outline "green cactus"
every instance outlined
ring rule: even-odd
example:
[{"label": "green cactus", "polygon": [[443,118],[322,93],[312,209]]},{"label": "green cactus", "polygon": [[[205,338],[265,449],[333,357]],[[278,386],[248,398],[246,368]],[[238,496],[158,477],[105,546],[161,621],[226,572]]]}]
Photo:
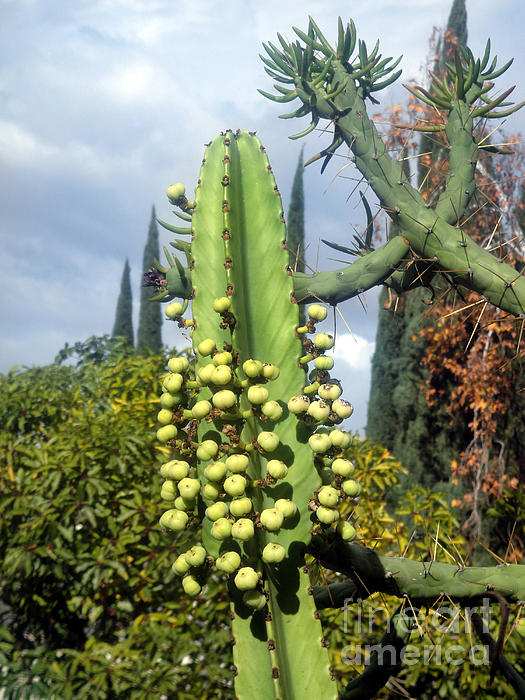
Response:
[{"label": "green cactus", "polygon": [[[281,199],[264,148],[253,133],[225,131],[207,145],[193,202],[180,183],[167,189],[170,201],[180,208],[185,228],[159,222],[177,235],[191,235],[191,241],[178,239],[171,244],[185,255],[185,266],[165,249],[169,268],[158,264],[158,277],[148,277],[159,289],[158,300],[184,299],[167,306],[167,316],[190,331],[196,358],[195,372],[186,362],[172,357],[164,380],[157,436],[168,458],[160,471],[166,478],[161,495],[170,505],[159,520],[166,533],[202,526],[202,538],[190,551],[179,553],[172,566],[188,595],[200,595],[211,568],[223,573],[231,595],[236,697],[269,700],[314,697],[322,700],[338,696],[316,612],[335,593],[335,606],[346,596],[379,590],[429,604],[440,590],[463,605],[490,588],[513,602],[525,598],[520,566],[467,571],[468,575],[436,562],[429,577],[425,565],[405,560],[391,561],[354,542],[359,527],[339,514],[343,504],[359,497],[361,488],[345,455],[350,436],[336,427],[353,412],[336,383],[330,381],[332,336],[315,328],[327,316],[325,307],[312,303],[307,323],[299,325],[299,302],[319,300],[333,305],[380,283],[402,286],[415,281],[409,267],[419,258],[427,262],[431,275],[443,273],[451,283],[477,290],[488,300],[515,314],[525,309],[525,282],[514,270],[474,244],[461,230],[461,216],[475,188],[474,173],[478,147],[472,135],[474,117],[495,117],[507,98],[488,99],[486,83],[498,74],[488,52],[479,62],[467,51],[449,69],[449,76],[431,96],[419,87],[416,94],[447,113],[444,127],[452,150],[447,186],[434,209],[406,181],[401,162],[390,157],[366,111],[364,100],[396,78],[392,65],[359,41],[356,60],[350,59],[357,42],[354,25],[339,25],[338,46],[333,50],[311,19],[307,33],[295,30],[302,42],[288,43],[279,35],[280,49],[267,45],[266,72],[286,85],[273,100],[284,103],[298,96],[303,105],[292,116],[312,115],[311,131],[322,117],[334,123],[334,142],[318,156],[328,160],[343,142],[351,148],[358,166],[401,233],[377,250],[371,250],[369,237],[356,262],[341,270],[311,275],[290,271]],[[308,551],[328,566],[351,576],[341,589],[312,590],[303,561]],[[371,697],[391,675],[384,670],[371,679],[370,670],[349,686],[344,697]],[[394,615],[394,629],[383,641],[403,646],[411,633],[400,611]],[[191,318],[183,318],[191,298]]]}]

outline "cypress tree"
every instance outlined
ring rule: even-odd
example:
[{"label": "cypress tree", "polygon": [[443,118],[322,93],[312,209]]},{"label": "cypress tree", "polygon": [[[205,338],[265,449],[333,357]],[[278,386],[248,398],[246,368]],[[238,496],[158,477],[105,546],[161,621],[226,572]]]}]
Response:
[{"label": "cypress tree", "polygon": [[289,253],[289,264],[291,268],[299,272],[304,272],[305,238],[304,210],[303,159],[303,149],[302,147],[299,157],[295,173],[292,187],[291,196],[287,219],[287,245]]},{"label": "cypress tree", "polygon": [[[149,287],[142,285],[140,302],[139,321],[137,336],[137,353],[143,355],[152,352],[156,354],[160,353],[162,345],[162,338],[161,334],[162,320],[161,307],[159,303],[149,301],[150,297],[154,295]],[[144,251],[142,268],[143,274],[154,266],[154,260],[159,258],[159,238],[156,217],[155,208],[153,205],[147,239]]]},{"label": "cypress tree", "polygon": [[128,259],[126,259],[122,275],[120,291],[117,304],[114,326],[113,325],[112,337],[124,337],[128,343],[133,346],[132,302],[132,295],[130,277],[130,269]]}]

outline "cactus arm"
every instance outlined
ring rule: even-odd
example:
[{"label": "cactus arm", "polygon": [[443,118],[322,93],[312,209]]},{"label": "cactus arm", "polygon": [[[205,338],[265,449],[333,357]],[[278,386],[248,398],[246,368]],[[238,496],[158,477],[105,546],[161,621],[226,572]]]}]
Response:
[{"label": "cactus arm", "polygon": [[238,605],[235,611],[232,605],[233,659],[235,670],[235,688],[236,696],[241,700],[252,698],[259,698],[263,700],[276,700],[275,686],[272,676],[272,667],[271,660],[268,650],[268,639],[265,628],[264,611],[257,611],[252,615],[248,609],[240,610]]}]

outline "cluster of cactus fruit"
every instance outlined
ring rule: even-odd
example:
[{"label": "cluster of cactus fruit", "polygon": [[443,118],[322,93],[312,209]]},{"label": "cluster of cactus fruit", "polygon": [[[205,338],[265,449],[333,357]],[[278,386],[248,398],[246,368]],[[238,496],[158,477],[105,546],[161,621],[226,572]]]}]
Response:
[{"label": "cluster of cactus fruit", "polygon": [[[339,512],[343,502],[359,497],[361,486],[353,477],[355,465],[344,457],[344,450],[350,443],[350,434],[334,427],[352,414],[352,404],[342,399],[339,381],[331,379],[329,372],[335,361],[324,353],[333,347],[333,336],[323,332],[315,333],[317,322],[325,320],[328,312],[324,306],[313,304],[308,307],[308,322],[297,330],[298,335],[315,334],[313,340],[304,338],[303,347],[309,351],[298,360],[301,365],[314,364],[302,392],[286,400],[273,398],[272,384],[280,375],[279,366],[250,358],[241,363],[239,350],[226,343],[221,349],[212,338],[202,339],[197,346],[197,372],[193,371],[186,356],[168,360],[168,373],[163,377],[157,435],[158,441],[174,449],[174,458],[162,465],[160,472],[162,477],[161,498],[172,505],[159,519],[164,531],[180,531],[197,524],[203,517],[209,525],[211,538],[221,544],[220,555],[215,559],[200,543],[179,555],[173,563],[172,570],[182,577],[183,588],[188,595],[198,595],[211,567],[230,575],[236,588],[243,593],[243,603],[256,610],[265,607],[266,599],[261,587],[265,565],[279,565],[287,555],[285,548],[271,538],[285,526],[293,526],[298,506],[289,498],[277,498],[263,509],[259,491],[272,488],[287,476],[289,468],[301,468],[273,456],[280,444],[279,424],[285,415],[292,414],[307,432],[312,462],[320,474],[321,483],[305,504],[311,510],[312,534],[319,534],[334,526],[345,541],[356,538],[356,528]],[[231,299],[219,296],[211,305],[223,324],[231,314]],[[262,428],[248,444],[243,439],[243,429],[248,419],[256,419]],[[188,326],[182,317],[183,305],[174,301],[166,307],[166,316]],[[197,437],[200,423],[204,431],[201,441]]]},{"label": "cluster of cactus fruit", "polygon": [[[344,144],[394,225],[394,237],[375,250],[367,243],[356,262],[340,270],[307,274],[290,270],[281,198],[264,148],[253,132],[227,130],[207,145],[193,201],[180,183],[168,188],[168,196],[184,225],[160,224],[180,237],[170,244],[185,257],[185,264],[165,250],[168,264],[148,273],[147,280],[158,288],[157,299],[169,302],[165,314],[191,333],[196,369],[184,358],[170,359],[160,401],[158,440],[173,452],[160,471],[165,480],[160,495],[169,506],[159,521],[165,532],[195,528],[202,540],[178,556],[172,565],[188,595],[199,594],[211,568],[226,573],[232,602],[232,626],[236,697],[269,700],[315,697],[324,700],[337,695],[316,607],[337,606],[344,597],[355,602],[378,590],[429,606],[436,598],[467,604],[487,591],[513,603],[525,599],[525,583],[521,567],[466,568],[432,562],[432,577],[429,564],[385,557],[357,543],[356,522],[341,515],[362,490],[345,452],[351,437],[338,426],[353,410],[342,397],[338,380],[331,378],[333,337],[315,328],[328,313],[322,303],[334,305],[381,283],[400,291],[431,283],[433,276],[442,275],[451,287],[465,287],[516,316],[525,312],[525,279],[507,264],[473,242],[462,230],[462,219],[476,189],[475,173],[479,144],[474,132],[476,118],[489,119],[510,114],[521,106],[506,102],[509,92],[489,98],[494,79],[504,71],[490,61],[490,45],[480,61],[465,49],[431,93],[417,88],[415,94],[439,110],[451,153],[446,183],[433,207],[410,183],[403,160],[389,153],[367,113],[365,102],[398,77],[397,65],[357,40],[354,24],[339,21],[337,47],[332,47],[312,19],[306,32],[295,30],[300,40],[290,43],[279,35],[279,47],[268,43],[263,60],[279,94],[266,96],[278,102],[301,101],[299,108],[285,118],[312,116],[312,125],[296,136],[305,135],[324,118],[333,126],[333,143],[312,159],[328,160]],[[386,683],[396,667],[375,665],[351,682],[340,698],[369,698]],[[349,575],[348,581],[324,591],[312,589],[304,562],[309,551],[328,567]],[[412,630],[398,609],[384,643],[403,646]],[[510,683],[523,692],[525,683],[502,665]],[[300,325],[298,306],[309,302],[307,323]],[[191,299],[191,319],[182,318]]]}]

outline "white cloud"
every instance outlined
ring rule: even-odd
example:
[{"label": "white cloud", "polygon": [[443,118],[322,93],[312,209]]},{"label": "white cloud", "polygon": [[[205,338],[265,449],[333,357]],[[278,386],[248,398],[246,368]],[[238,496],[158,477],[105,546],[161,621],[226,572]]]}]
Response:
[{"label": "white cloud", "polygon": [[336,361],[341,361],[347,363],[352,369],[359,370],[369,370],[372,356],[375,348],[375,343],[355,334],[345,333],[337,336],[333,354]]}]

